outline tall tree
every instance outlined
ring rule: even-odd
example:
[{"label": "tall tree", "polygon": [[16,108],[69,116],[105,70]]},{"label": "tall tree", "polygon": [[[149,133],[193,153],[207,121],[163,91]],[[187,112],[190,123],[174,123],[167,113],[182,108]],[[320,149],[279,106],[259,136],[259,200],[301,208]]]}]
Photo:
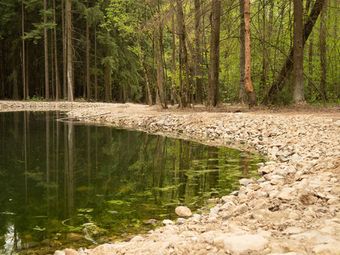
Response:
[{"label": "tall tree", "polygon": [[221,0],[212,0],[211,17],[211,27],[210,50],[210,59],[208,79],[208,105],[213,107],[217,106],[219,99],[219,80],[220,48],[220,27],[221,5]]},{"label": "tall tree", "polygon": [[[182,107],[186,107],[189,102],[190,79],[190,74],[188,60],[188,54],[186,44],[186,30],[184,18],[183,5],[183,0],[176,0],[177,25],[177,31],[179,38],[179,61],[180,83],[180,106]],[[184,85],[183,83],[184,80]]]},{"label": "tall tree", "polygon": [[294,0],[294,34],[293,57],[293,87],[294,85],[293,99],[294,103],[298,104],[305,101],[304,92],[303,64],[303,53],[304,49],[303,40],[303,0]]},{"label": "tall tree", "polygon": [[326,55],[327,51],[327,43],[326,39],[327,35],[327,25],[326,27],[327,19],[327,0],[325,0],[325,3],[321,12],[320,19],[319,43],[320,51],[320,63],[321,73],[320,86],[320,90],[322,97],[322,98],[325,102],[327,99],[326,81],[327,73],[327,59]]},{"label": "tall tree", "polygon": [[59,100],[61,95],[60,77],[59,74],[59,68],[58,63],[59,65],[58,56],[57,37],[57,32],[56,13],[56,0],[53,0],[52,5],[53,3],[53,21],[54,25],[53,32],[53,41],[54,59],[54,69],[55,79],[55,83],[56,89],[55,87],[56,94],[55,92],[56,98],[56,100]]},{"label": "tall tree", "polygon": [[21,17],[22,39],[22,74],[23,92],[23,99],[25,100],[27,97],[27,92],[28,90],[26,82],[26,69],[25,71],[26,65],[26,60],[25,41],[25,37],[24,39],[25,33],[25,12],[24,1],[22,0],[21,3],[21,10],[22,14]]},{"label": "tall tree", "polygon": [[245,86],[245,90],[248,96],[248,102],[250,107],[254,106],[256,103],[256,97],[251,77],[251,53],[250,32],[250,0],[244,0],[244,10],[245,30],[245,44],[244,42],[245,48],[245,76],[244,80]]},{"label": "tall tree", "polygon": [[154,42],[155,40],[155,58],[156,62],[157,84],[157,98],[156,102],[158,102],[162,107],[163,108],[167,108],[166,99],[166,92],[164,74],[163,61],[164,63],[163,56],[163,50],[164,52],[163,43],[163,24],[160,9],[160,1],[158,0],[158,18],[157,22],[158,24],[156,28],[154,33],[155,37]]},{"label": "tall tree", "polygon": [[[85,38],[86,42],[86,73],[86,97],[89,101],[91,99],[90,76],[90,28],[89,21],[88,12],[87,10],[86,21],[86,26],[85,24],[86,30]],[[87,5],[88,5],[88,1],[87,0]],[[88,9],[89,6],[87,6]]]},{"label": "tall tree", "polygon": [[240,80],[239,95],[239,99],[243,104],[245,100],[245,88],[244,84],[245,66],[245,50],[244,46],[245,40],[245,28],[244,9],[244,0],[239,0],[239,4],[240,24],[240,51],[239,60]]},{"label": "tall tree", "polygon": [[47,23],[47,8],[48,8],[47,4],[47,0],[44,0],[44,10],[43,17],[44,27],[43,31],[44,35],[44,58],[45,84],[45,98],[48,99],[49,99],[50,95],[49,94],[49,65],[48,58],[49,60],[48,53],[48,42]]},{"label": "tall tree", "polygon": [[203,90],[202,69],[203,60],[202,57],[202,49],[201,45],[202,39],[201,41],[202,35],[202,26],[201,21],[202,15],[201,0],[194,0],[195,30],[194,44],[195,44],[194,54],[194,58],[195,78],[196,102],[201,103],[203,103],[203,96],[204,92]]},{"label": "tall tree", "polygon": [[68,101],[72,101],[74,100],[73,91],[73,59],[72,38],[72,0],[65,0],[65,17],[66,43],[66,66],[67,86],[67,97]]}]

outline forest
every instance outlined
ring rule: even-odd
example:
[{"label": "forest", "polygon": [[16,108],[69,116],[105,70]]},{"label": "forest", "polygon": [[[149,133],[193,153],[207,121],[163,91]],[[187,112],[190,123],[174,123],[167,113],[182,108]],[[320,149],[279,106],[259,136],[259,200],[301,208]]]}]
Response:
[{"label": "forest", "polygon": [[223,103],[246,102],[251,105],[264,104],[338,103],[340,98],[340,45],[339,34],[340,0],[334,0],[146,0],[0,0],[0,99],[27,100],[78,100],[114,102],[131,102],[160,105],[164,108],[171,104],[177,104],[181,107],[189,107],[195,104],[203,104],[213,107]]}]

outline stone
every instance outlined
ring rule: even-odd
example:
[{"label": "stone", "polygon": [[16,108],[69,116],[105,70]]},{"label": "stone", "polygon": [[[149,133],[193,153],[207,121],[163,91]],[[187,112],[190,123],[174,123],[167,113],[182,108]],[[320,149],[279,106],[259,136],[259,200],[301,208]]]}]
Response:
[{"label": "stone", "polygon": [[337,242],[334,242],[323,244],[316,245],[316,246],[312,248],[313,254],[320,255],[339,255],[340,253],[340,243],[339,241],[335,241]]},{"label": "stone", "polygon": [[248,205],[244,204],[242,204],[238,206],[234,209],[233,214],[236,215],[240,215],[244,213],[248,210]]},{"label": "stone", "polygon": [[144,224],[151,225],[156,225],[157,224],[157,220],[155,219],[151,219],[143,221]]},{"label": "stone", "polygon": [[285,200],[292,200],[294,196],[294,191],[296,191],[292,188],[286,187],[288,188],[284,188],[278,193],[277,197],[280,199]]},{"label": "stone", "polygon": [[79,255],[79,254],[76,250],[72,249],[65,249],[64,252],[65,250],[65,255]]},{"label": "stone", "polygon": [[54,252],[54,255],[65,255],[65,251],[62,251],[58,250]]},{"label": "stone", "polygon": [[184,206],[178,206],[177,208],[176,206],[175,212],[178,216],[183,217],[188,217],[192,216],[192,212],[191,211],[188,207]]},{"label": "stone", "polygon": [[181,225],[185,223],[186,221],[186,219],[182,218],[178,218],[176,222],[178,225]]},{"label": "stone", "polygon": [[243,178],[239,180],[240,185],[244,186],[248,186],[250,184],[254,182],[254,180],[246,178]]},{"label": "stone", "polygon": [[174,222],[173,221],[168,219],[165,219],[161,222],[165,225],[174,225]]},{"label": "stone", "polygon": [[67,239],[68,240],[74,242],[75,242],[79,241],[83,239],[83,235],[75,233],[68,233],[66,237]]},{"label": "stone", "polygon": [[285,230],[284,230],[283,234],[284,233],[289,235],[296,234],[300,233],[304,231],[302,228],[291,226],[293,227],[289,227]]},{"label": "stone", "polygon": [[214,243],[217,247],[222,248],[226,251],[225,252],[237,255],[247,254],[253,252],[258,252],[265,249],[267,244],[268,244],[268,240],[263,237],[264,236],[258,235],[247,234],[241,235],[228,235],[224,234],[224,235],[219,236],[214,239]]}]

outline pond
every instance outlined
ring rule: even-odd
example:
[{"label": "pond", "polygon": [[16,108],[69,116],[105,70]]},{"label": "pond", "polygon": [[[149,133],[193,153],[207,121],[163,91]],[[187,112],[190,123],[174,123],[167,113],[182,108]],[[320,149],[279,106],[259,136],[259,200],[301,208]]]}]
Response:
[{"label": "pond", "polygon": [[65,114],[57,112],[17,112],[0,114],[0,254],[46,254],[62,247],[73,247],[88,246],[109,241],[126,239],[133,234],[147,231],[167,218],[175,219],[174,208],[179,205],[185,205],[194,210],[207,205],[208,199],[225,195],[236,189],[240,178],[256,176],[256,164],[263,160],[259,156],[233,149],[207,146],[193,142],[152,135],[144,133],[90,125],[74,122],[56,121]]}]

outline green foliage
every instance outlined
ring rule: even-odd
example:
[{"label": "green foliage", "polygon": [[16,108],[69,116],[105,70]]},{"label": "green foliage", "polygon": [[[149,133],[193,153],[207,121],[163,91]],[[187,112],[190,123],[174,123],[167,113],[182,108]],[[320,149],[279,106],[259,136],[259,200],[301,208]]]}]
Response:
[{"label": "green foliage", "polygon": [[[174,1],[124,0],[102,0],[96,1],[72,0],[73,53],[75,80],[75,97],[84,97],[85,93],[86,59],[86,47],[90,49],[90,85],[93,99],[95,78],[99,95],[98,100],[104,100],[105,67],[109,66],[113,101],[121,101],[146,102],[147,80],[154,100],[156,96],[156,67],[155,44],[161,27],[162,33],[164,84],[168,101],[172,91],[178,96],[180,84],[179,55],[179,36],[173,29],[173,22],[177,31],[176,8],[173,10]],[[42,0],[0,0],[0,44],[2,52],[6,52],[6,68],[1,69],[0,77],[5,77],[3,83],[7,87],[0,91],[0,98],[12,98],[15,93],[15,83],[18,88],[19,97],[22,92],[21,68],[22,40],[25,40],[28,61],[27,66],[29,90],[29,95],[44,96],[44,84],[43,65],[44,53],[41,49],[43,42],[43,31],[47,28],[50,68],[52,64],[53,41],[52,30],[56,29],[57,43],[57,54],[59,65],[60,81],[64,81],[66,75],[61,71],[65,62],[63,54],[64,44],[62,21],[65,21],[65,14],[60,1],[56,1],[55,11],[50,0],[47,11],[44,11]],[[293,10],[291,1],[256,1],[251,3],[251,13],[252,79],[259,102],[276,79],[293,43]],[[222,1],[220,53],[220,98],[222,102],[233,102],[238,101],[240,86],[240,13],[235,1]],[[337,0],[330,0],[326,19],[326,30],[327,65],[326,84],[329,101],[335,101],[340,98],[339,67],[340,44],[338,39],[339,21],[339,4]],[[311,103],[323,101],[320,95],[321,67],[319,51],[320,20],[315,26],[311,35],[306,44],[304,61],[305,91],[307,100]],[[195,73],[195,11],[193,1],[187,1],[183,6],[186,29],[190,84],[189,89],[194,98],[196,92],[195,81],[198,77]],[[201,75],[199,77],[203,82],[203,99],[206,99],[210,50],[210,2],[202,1],[203,13],[200,17],[201,26],[199,43],[202,51]],[[290,103],[292,90],[287,88],[278,98],[278,102],[285,104]],[[24,36],[21,30],[22,2],[24,7]],[[312,41],[314,46],[311,60],[309,58],[309,46]],[[175,67],[173,65],[173,51],[175,47]],[[52,88],[52,70],[50,70],[50,83]],[[291,79],[288,78],[287,87],[291,87]],[[52,22],[54,10],[56,15],[56,21]],[[86,40],[86,31],[89,31],[89,41]],[[175,32],[175,45],[173,45],[173,32]],[[42,22],[45,15],[48,22]],[[187,75],[185,70],[182,79]],[[93,66],[96,59],[97,67]]]}]

